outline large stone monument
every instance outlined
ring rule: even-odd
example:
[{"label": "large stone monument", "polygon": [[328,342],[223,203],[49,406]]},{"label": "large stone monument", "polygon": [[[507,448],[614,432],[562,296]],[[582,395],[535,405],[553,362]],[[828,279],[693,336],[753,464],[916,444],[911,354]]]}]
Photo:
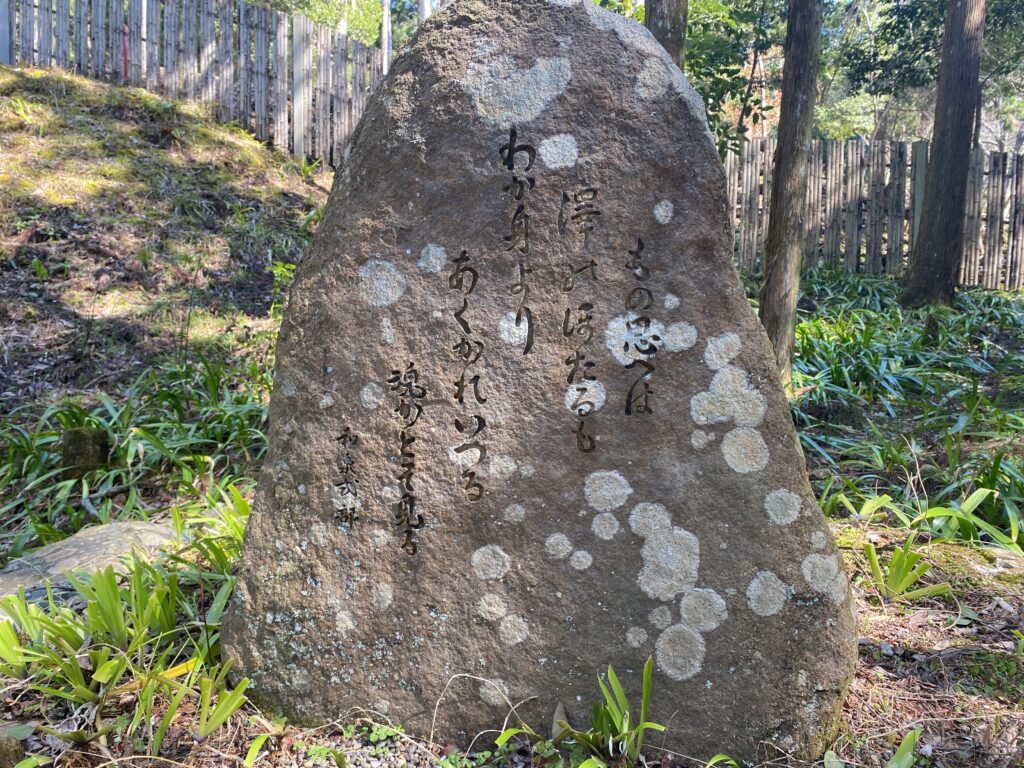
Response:
[{"label": "large stone monument", "polygon": [[309,254],[297,273],[283,324],[271,411],[271,434],[233,606],[224,626],[224,645],[260,704],[305,721],[334,719],[353,706],[383,711],[418,735],[466,743],[480,730],[499,727],[512,701],[524,719],[545,730],[559,701],[577,726],[587,724],[598,672],[611,663],[635,696],[644,660],[655,657],[653,720],[669,725],[664,746],[704,758],[721,750],[749,759],[773,746],[805,755],[819,753],[833,729],[853,664],[855,630],[847,578],[808,484],[788,405],[775,379],[769,346],[733,271],[724,174],[697,95],[646,29],[584,0],[456,0],[430,21],[396,62],[357,130]]}]

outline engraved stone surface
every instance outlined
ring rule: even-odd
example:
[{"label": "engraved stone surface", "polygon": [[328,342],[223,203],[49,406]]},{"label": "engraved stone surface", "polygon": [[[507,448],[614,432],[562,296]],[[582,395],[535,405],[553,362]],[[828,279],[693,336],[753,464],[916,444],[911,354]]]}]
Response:
[{"label": "engraved stone surface", "polygon": [[560,701],[576,724],[586,723],[599,669],[612,664],[635,697],[645,658],[656,660],[652,719],[670,725],[665,746],[704,759],[719,751],[754,760],[767,743],[805,755],[821,753],[852,671],[855,631],[848,582],[810,488],[786,399],[775,381],[769,346],[732,269],[724,174],[695,92],[646,30],[585,0],[456,0],[429,21],[394,65],[359,127],[308,255],[298,270],[280,334],[270,436],[234,602],[224,624],[223,644],[260,704],[306,721],[330,720],[352,707],[382,707],[414,733],[466,744],[479,731],[500,726],[511,701],[536,728],[545,728]]}]

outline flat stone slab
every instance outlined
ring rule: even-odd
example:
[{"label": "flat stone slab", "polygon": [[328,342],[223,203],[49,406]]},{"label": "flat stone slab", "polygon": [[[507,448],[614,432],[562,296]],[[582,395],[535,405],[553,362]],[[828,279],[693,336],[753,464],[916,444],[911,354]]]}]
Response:
[{"label": "flat stone slab", "polygon": [[135,550],[149,556],[174,543],[174,530],[170,525],[139,521],[122,521],[86,528],[63,540],[46,546],[10,561],[0,573],[0,596],[14,594],[24,587],[29,600],[45,592],[46,581],[58,587],[67,583],[66,573],[93,573],[110,566],[122,571],[127,557]]},{"label": "flat stone slab", "polygon": [[636,700],[645,659],[655,658],[652,720],[669,725],[665,747],[706,759],[720,750],[751,761],[779,749],[819,755],[834,728],[854,663],[855,627],[846,575],[809,484],[788,404],[776,380],[771,351],[734,272],[724,172],[696,93],[647,30],[586,0],[456,0],[428,21],[393,67],[358,128],[307,257],[298,268],[280,335],[269,441],[233,604],[224,622],[223,646],[261,705],[304,721],[333,720],[353,706],[383,711],[417,735],[466,744],[481,730],[499,728],[511,705],[537,729],[547,729],[559,702],[575,724],[586,724],[599,693],[595,676],[611,663]]}]

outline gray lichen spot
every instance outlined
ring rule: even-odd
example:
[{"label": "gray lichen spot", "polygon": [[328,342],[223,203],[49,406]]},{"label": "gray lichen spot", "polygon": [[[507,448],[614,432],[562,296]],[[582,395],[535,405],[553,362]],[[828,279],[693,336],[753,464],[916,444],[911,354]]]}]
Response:
[{"label": "gray lichen spot", "polygon": [[633,648],[639,648],[647,641],[648,637],[647,632],[643,629],[639,627],[630,627],[625,634],[627,644]]},{"label": "gray lichen spot", "polygon": [[504,601],[499,595],[492,593],[485,593],[479,600],[477,604],[477,611],[480,616],[486,620],[491,621],[497,621],[504,617],[507,613],[507,607]]},{"label": "gray lichen spot", "polygon": [[557,7],[572,7],[578,5],[582,0],[546,0],[547,4]]},{"label": "gray lichen spot", "polygon": [[667,606],[658,606],[651,611],[648,618],[652,625],[659,629],[665,629],[672,624],[672,610]]},{"label": "gray lichen spot", "polygon": [[555,533],[550,535],[545,542],[545,548],[550,557],[557,559],[563,559],[569,556],[572,551],[573,547],[570,540],[563,534],[559,533]]},{"label": "gray lichen spot", "polygon": [[765,498],[764,507],[770,519],[775,523],[781,525],[789,525],[799,517],[802,506],[802,500],[798,494],[783,488],[779,488],[770,492]]},{"label": "gray lichen spot", "polygon": [[361,266],[359,270],[359,280],[360,296],[371,305],[375,307],[381,307],[389,305],[397,301],[405,292],[408,286],[406,277],[396,265],[385,260],[371,259]]},{"label": "gray lichen spot", "polygon": [[584,494],[589,505],[599,512],[609,512],[622,506],[633,491],[629,483],[617,470],[602,470],[589,474],[584,482]]},{"label": "gray lichen spot", "polygon": [[511,504],[504,509],[502,516],[505,521],[515,523],[524,522],[526,515],[526,510],[521,504]]},{"label": "gray lichen spot", "polygon": [[356,628],[356,624],[351,612],[344,610],[336,612],[335,619],[335,630],[344,637],[350,631]]},{"label": "gray lichen spot", "polygon": [[592,522],[591,528],[594,535],[603,540],[608,541],[612,539],[620,531],[620,524],[613,514],[606,512],[596,514]]},{"label": "gray lichen spot", "polygon": [[376,610],[381,612],[390,607],[394,599],[394,592],[393,587],[390,583],[383,582],[374,584],[371,588],[371,602]]},{"label": "gray lichen spot", "polygon": [[666,349],[671,352],[676,352],[692,348],[696,344],[697,338],[697,330],[692,324],[685,322],[677,322],[670,325],[665,332],[664,341]]},{"label": "gray lichen spot", "polygon": [[593,564],[593,559],[591,555],[584,550],[577,550],[570,556],[570,564],[574,569],[582,571],[587,569]]},{"label": "gray lichen spot", "polygon": [[730,332],[709,339],[704,354],[705,365],[712,370],[718,370],[726,365],[740,353],[742,341],[737,334]]},{"label": "gray lichen spot", "polygon": [[442,271],[447,263],[447,256],[445,248],[436,244],[429,244],[421,250],[419,259],[417,263],[419,268],[427,272],[433,273],[437,273]]},{"label": "gray lichen spot", "polygon": [[633,531],[646,539],[641,549],[643,565],[638,577],[638,585],[645,594],[659,600],[669,600],[695,584],[699,563],[699,541],[693,534],[681,528],[672,526],[671,518],[663,506],[658,504],[643,503],[636,506],[630,516],[630,525]]},{"label": "gray lichen spot", "polygon": [[500,338],[506,343],[517,347],[521,346],[526,342],[528,335],[529,327],[526,322],[521,322],[517,325],[516,314],[509,312],[503,316],[499,322],[499,326],[498,330]]},{"label": "gray lichen spot", "polygon": [[661,224],[668,224],[673,217],[674,211],[674,207],[672,202],[668,200],[662,200],[656,204],[653,210],[653,214],[656,221]]},{"label": "gray lichen spot", "polygon": [[500,679],[485,680],[479,687],[479,695],[481,700],[488,705],[496,707],[506,707],[510,706],[509,697],[509,689],[506,683]]},{"label": "gray lichen spot", "polygon": [[840,564],[837,556],[817,553],[812,553],[805,558],[801,565],[801,570],[806,581],[811,588],[818,592],[826,595],[837,605],[843,602],[847,594],[847,577]]},{"label": "gray lichen spot", "polygon": [[722,443],[722,452],[728,465],[736,472],[742,474],[763,470],[768,465],[769,455],[767,446],[760,434],[756,430],[746,427],[741,427],[731,431],[724,436]]},{"label": "gray lichen spot", "polygon": [[665,295],[663,302],[663,307],[667,310],[673,310],[679,307],[681,303],[680,298],[674,294],[669,293]]},{"label": "gray lichen spot", "polygon": [[615,360],[622,365],[627,365],[633,361],[645,357],[639,350],[646,348],[645,340],[649,337],[657,336],[663,338],[667,335],[663,324],[658,320],[649,318],[641,323],[634,322],[641,316],[634,311],[618,316],[609,321],[605,331],[605,345]]},{"label": "gray lichen spot", "polygon": [[657,638],[655,655],[658,668],[672,680],[681,681],[689,679],[700,670],[705,654],[705,643],[700,634],[681,624],[676,624],[667,629]]},{"label": "gray lichen spot", "polygon": [[382,404],[386,396],[386,392],[381,386],[374,382],[369,382],[360,390],[360,401],[363,406],[370,410],[374,410]]},{"label": "gray lichen spot", "polygon": [[812,532],[810,539],[812,549],[820,550],[826,547],[828,540],[827,535],[821,530]]},{"label": "gray lichen spot", "polygon": [[538,58],[534,66],[528,69],[520,69],[510,56],[499,56],[492,61],[484,63],[471,63],[461,84],[472,97],[478,114],[484,121],[493,126],[505,128],[509,125],[521,125],[538,117],[548,105],[564,92],[572,76],[571,64],[568,59],[559,57]]},{"label": "gray lichen spot", "polygon": [[702,450],[715,439],[715,435],[706,431],[697,429],[691,435],[691,445],[697,450]]},{"label": "gray lichen spot", "polygon": [[475,551],[471,558],[471,564],[477,577],[483,580],[497,580],[502,578],[508,571],[510,567],[510,560],[507,554],[497,545],[487,545]]},{"label": "gray lichen spot", "polygon": [[723,598],[711,589],[702,588],[688,590],[684,595],[680,603],[681,623],[697,631],[704,632],[714,630],[724,622],[728,616],[726,603]]},{"label": "gray lichen spot", "polygon": [[570,134],[559,134],[542,140],[538,148],[538,153],[543,163],[549,168],[555,170],[570,168],[576,164],[579,154],[577,144],[574,136]]},{"label": "gray lichen spot", "polygon": [[789,587],[770,571],[759,571],[747,587],[746,593],[748,605],[753,612],[759,616],[766,617],[778,613],[784,606],[789,597]]},{"label": "gray lichen spot", "polygon": [[753,427],[761,423],[767,411],[767,399],[750,384],[747,374],[739,368],[727,365],[718,370],[712,379],[708,390],[698,393],[691,398],[691,417],[695,423],[702,426],[730,421],[741,427]]},{"label": "gray lichen spot", "polygon": [[504,644],[511,646],[516,645],[526,640],[529,636],[529,629],[527,623],[524,618],[516,614],[512,614],[504,618],[499,626],[498,633],[499,637]]}]

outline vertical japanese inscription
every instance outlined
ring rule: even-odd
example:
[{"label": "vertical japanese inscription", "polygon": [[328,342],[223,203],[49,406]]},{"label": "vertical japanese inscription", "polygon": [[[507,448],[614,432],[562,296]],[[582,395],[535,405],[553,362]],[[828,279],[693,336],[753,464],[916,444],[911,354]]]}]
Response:
[{"label": "vertical japanese inscription", "polygon": [[[473,336],[472,327],[464,315],[469,306],[469,296],[474,292],[479,277],[478,272],[470,265],[470,257],[464,249],[454,263],[454,269],[448,278],[449,289],[459,292],[462,307],[452,313],[460,331],[458,338],[451,348],[462,363],[461,377],[454,383],[455,391],[453,397],[455,402],[465,407],[468,401],[469,407],[487,402],[480,392],[480,375],[470,370],[480,359],[485,349],[483,342]],[[468,422],[460,418],[454,420],[455,427],[462,437],[463,442],[453,450],[461,458],[465,455],[473,458],[472,464],[464,469],[461,476],[468,501],[475,502],[482,498],[484,490],[473,468],[479,465],[486,459],[487,452],[481,436],[487,425],[483,415],[471,414]]]},{"label": "vertical japanese inscription", "polygon": [[[530,214],[527,207],[529,194],[536,186],[535,177],[525,175],[533,168],[537,150],[531,145],[517,143],[517,131],[513,126],[509,133],[509,140],[499,151],[503,166],[511,172],[509,181],[502,190],[512,201],[513,211],[509,224],[509,234],[505,236],[506,250],[514,253],[517,258],[517,280],[510,287],[510,293],[519,298],[514,325],[519,328],[526,323],[526,337],[522,354],[530,354],[534,343],[534,331],[533,314],[528,304],[530,290],[528,279],[533,270],[529,265],[530,239]],[[523,177],[517,171],[517,158],[521,155],[525,156],[525,164],[522,169]]]},{"label": "vertical japanese inscription", "polygon": [[426,396],[426,389],[419,384],[419,373],[414,364],[410,361],[404,370],[392,370],[388,380],[392,392],[396,393],[398,402],[394,410],[402,424],[399,434],[399,454],[396,459],[399,466],[398,480],[402,496],[395,505],[394,518],[402,538],[401,547],[408,555],[416,555],[418,548],[417,533],[425,527],[424,517],[416,509],[417,500],[414,489],[415,461],[416,455],[412,448],[415,442],[414,427],[423,412],[422,402]]},{"label": "vertical japanese inscription", "polygon": [[334,520],[343,527],[350,530],[359,519],[358,512],[358,488],[353,468],[354,464],[353,453],[358,444],[359,437],[346,425],[336,440],[339,446],[336,464],[339,474],[339,479],[332,484],[334,492],[332,500],[335,508]]},{"label": "vertical japanese inscription", "polygon": [[[593,302],[576,302],[571,300],[565,309],[562,324],[562,335],[575,345],[571,353],[563,362],[568,368],[566,381],[570,386],[570,408],[578,420],[573,430],[577,449],[585,454],[596,450],[596,439],[587,432],[586,419],[599,405],[594,398],[599,386],[595,369],[596,365],[587,355],[587,348],[593,336]],[[571,236],[573,228],[582,235],[583,262],[571,262],[560,286],[562,292],[569,296],[581,280],[598,281],[597,260],[587,254],[590,236],[601,213],[596,204],[598,193],[596,188],[585,185],[576,191],[563,191],[558,230],[561,236]]]},{"label": "vertical japanese inscription", "polygon": [[650,402],[653,392],[650,381],[655,371],[654,361],[661,339],[654,328],[652,319],[647,313],[653,304],[653,293],[644,284],[651,272],[644,262],[644,242],[638,238],[636,247],[628,252],[629,256],[624,267],[633,275],[635,286],[626,296],[625,307],[627,314],[622,352],[632,360],[624,366],[628,370],[639,371],[640,375],[633,382],[628,391],[625,404],[625,412],[627,416],[653,413]]}]

